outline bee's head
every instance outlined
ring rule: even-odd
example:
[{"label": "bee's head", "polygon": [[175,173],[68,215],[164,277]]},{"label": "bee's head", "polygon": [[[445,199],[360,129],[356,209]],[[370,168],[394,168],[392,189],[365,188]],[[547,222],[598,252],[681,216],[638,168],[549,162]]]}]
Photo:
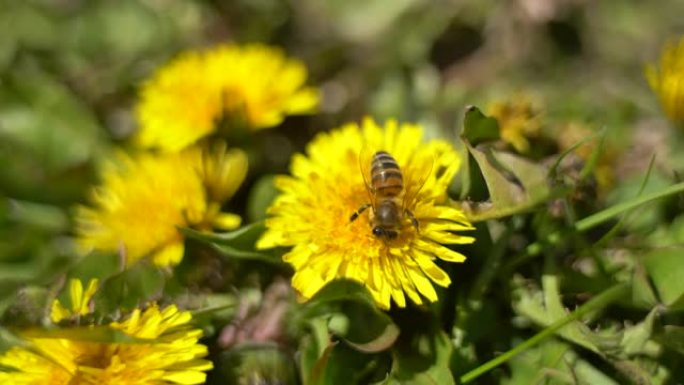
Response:
[{"label": "bee's head", "polygon": [[399,234],[397,230],[393,229],[387,229],[383,228],[380,226],[375,226],[372,231],[374,236],[375,236],[382,239],[389,240],[393,240],[397,238]]}]

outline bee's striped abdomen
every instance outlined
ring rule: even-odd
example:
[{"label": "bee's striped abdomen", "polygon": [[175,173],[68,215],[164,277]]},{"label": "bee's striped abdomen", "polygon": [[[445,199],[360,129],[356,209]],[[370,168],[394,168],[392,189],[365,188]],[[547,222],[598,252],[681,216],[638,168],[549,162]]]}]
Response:
[{"label": "bee's striped abdomen", "polygon": [[376,194],[381,197],[393,197],[399,195],[403,189],[403,179],[401,171],[395,159],[388,153],[384,151],[379,151],[374,154],[371,164],[371,185]]}]

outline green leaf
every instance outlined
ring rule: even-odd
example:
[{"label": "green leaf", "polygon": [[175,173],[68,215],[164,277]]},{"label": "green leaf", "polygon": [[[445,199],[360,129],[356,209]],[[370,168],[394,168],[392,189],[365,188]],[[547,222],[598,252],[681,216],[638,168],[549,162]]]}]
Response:
[{"label": "green leaf", "polygon": [[395,341],[399,334],[399,330],[388,315],[382,312],[376,307],[373,299],[366,289],[357,282],[349,280],[335,280],[323,287],[304,307],[304,313],[309,317],[329,316],[328,329],[337,336],[341,338],[356,350],[369,353],[382,351],[389,348]]},{"label": "green leaf", "polygon": [[658,302],[655,292],[647,276],[644,266],[641,264],[637,263],[634,269],[632,280],[632,293],[631,304],[642,309],[652,309]]},{"label": "green leaf", "polygon": [[[595,243],[595,247],[600,247],[605,245],[612,239],[620,233],[626,223],[632,212],[628,212],[620,218],[611,228],[611,229],[604,234],[599,241]],[[655,163],[655,153],[651,157],[648,168],[645,174],[640,187],[637,193],[637,196],[643,195],[642,194],[648,185],[652,174]]]},{"label": "green leaf", "polygon": [[[548,180],[549,171],[547,167],[533,163],[522,157],[496,150],[486,143],[500,139],[499,125],[496,119],[483,115],[477,107],[469,106],[466,112],[461,138],[468,152],[465,164],[467,172],[463,174],[463,186],[461,198],[476,199],[481,201],[452,202],[452,205],[457,206],[465,211],[470,220],[474,222],[513,215],[527,210],[549,198],[551,192]],[[482,196],[482,188],[477,181],[484,181],[488,194],[488,201],[483,201],[487,196]]]},{"label": "green leaf", "polygon": [[[629,202],[635,199],[650,195],[661,193],[672,187],[671,183],[671,179],[658,172],[651,172],[647,180],[643,177],[634,176],[621,181],[610,193],[608,197],[608,201],[611,205],[616,206],[625,202]],[[635,214],[630,214],[623,224],[623,230],[629,232],[650,233],[654,227],[666,222],[669,215],[667,212],[666,199],[651,205],[648,209],[642,208],[638,210],[633,210]]]},{"label": "green leaf", "polygon": [[644,257],[644,264],[663,304],[667,305],[671,311],[680,310],[684,309],[684,275],[684,254],[682,249],[659,249],[653,251]]},{"label": "green leaf", "polygon": [[[567,317],[569,313],[562,303],[559,288],[558,276],[552,275],[543,275],[542,280],[543,292],[537,292],[519,287],[516,291],[518,298],[513,305],[514,310],[519,314],[523,315],[542,327],[547,327],[561,319]],[[574,321],[555,332],[562,337],[571,342],[602,355],[604,346],[617,346],[621,338],[619,334],[605,337],[597,335],[588,328],[583,322]]]},{"label": "green leaf", "polygon": [[178,228],[182,233],[189,238],[208,243],[220,245],[232,245],[243,244],[250,240],[256,240],[266,228],[263,222],[256,222],[232,231],[220,233],[204,232],[185,227]]},{"label": "green leaf", "polygon": [[[373,353],[385,350],[392,346],[396,340],[399,334],[399,330],[397,326],[390,322],[386,322],[383,329],[378,333],[372,333],[368,340],[364,342],[354,342],[359,336],[358,334],[348,333],[348,337],[345,339],[351,346],[357,350],[368,353]],[[362,334],[369,335],[369,331],[367,331]]]},{"label": "green leaf", "polygon": [[377,355],[369,355],[358,351],[348,344],[334,341],[330,338],[329,334],[327,317],[323,316],[313,319],[309,323],[311,333],[306,335],[300,340],[299,351],[301,355],[300,375],[304,385],[366,384],[371,382],[376,372],[383,373],[383,370],[376,370],[379,364]]},{"label": "green leaf", "polygon": [[618,385],[617,382],[578,356],[569,345],[560,341],[551,339],[545,341],[537,347],[529,350],[517,356],[510,361],[510,376],[502,381],[502,385],[554,384],[573,384]]},{"label": "green leaf", "polygon": [[305,385],[318,383],[322,375],[323,370],[327,364],[333,344],[329,339],[328,322],[325,317],[319,317],[309,320],[310,333],[306,335],[300,340],[299,351],[301,355],[300,366],[300,375]]},{"label": "green leaf", "polygon": [[182,233],[189,238],[205,243],[211,246],[222,255],[227,257],[239,259],[260,261],[279,265],[283,264],[281,257],[284,252],[284,248],[277,248],[266,250],[256,250],[255,245],[257,240],[265,230],[265,226],[263,222],[255,222],[233,231],[221,233],[202,232],[188,228],[178,228]]},{"label": "green leaf", "polygon": [[[579,220],[574,225],[574,231],[583,232],[588,230],[644,204],[684,192],[684,182],[681,182],[655,192],[650,193],[619,203],[593,214]],[[545,240],[535,242],[527,246],[523,260],[540,254],[544,249],[544,243],[553,244],[558,244],[562,239],[562,234],[558,232],[549,235]],[[506,268],[511,268],[521,262],[512,260]]]},{"label": "green leaf", "polygon": [[66,231],[69,227],[69,220],[67,215],[61,208],[51,205],[34,203],[25,201],[11,200],[11,209],[9,215],[9,219],[21,223],[49,231],[55,232]]},{"label": "green leaf", "polygon": [[279,194],[274,184],[274,175],[265,175],[258,179],[250,191],[247,203],[247,217],[251,222],[262,221],[266,218],[266,211],[274,199]]},{"label": "green leaf", "polygon": [[329,342],[327,346],[324,349],[322,354],[318,358],[308,374],[308,379],[305,384],[315,385],[320,384],[327,384],[332,382],[326,381],[325,374],[325,370],[328,365],[333,349],[337,343],[333,342]]},{"label": "green leaf", "polygon": [[668,379],[672,380],[671,374],[669,373],[670,369],[664,367],[657,362],[647,357],[643,357],[630,360],[613,360],[612,364],[615,369],[622,374],[622,378],[628,379],[630,384],[639,385],[643,384],[652,385],[665,385],[669,383]]},{"label": "green leaf", "polygon": [[496,218],[500,218],[527,211],[550,197],[551,191],[548,181],[548,170],[543,166],[529,161],[524,158],[508,153],[496,151],[490,147],[476,148],[466,143],[466,147],[479,168],[489,193],[489,202],[465,202],[461,203],[453,202],[465,211],[471,221],[476,222]]},{"label": "green leaf", "polygon": [[104,280],[100,288],[94,296],[93,302],[98,312],[102,315],[108,315],[121,310],[129,310],[134,308],[141,304],[157,298],[161,295],[165,284],[165,278],[163,272],[157,267],[142,261],[133,266]]},{"label": "green leaf", "polygon": [[226,245],[214,245],[214,247],[222,256],[239,259],[259,261],[277,265],[284,265],[280,258],[284,252],[279,249],[270,249],[265,251],[249,250],[242,250]]},{"label": "green leaf", "polygon": [[392,321],[390,317],[374,308],[364,303],[353,301],[346,301],[339,306],[339,313],[334,314],[329,321],[329,330],[334,334],[341,338],[355,349],[363,352],[370,353],[380,352],[389,348],[396,340],[399,334],[399,329]]},{"label": "green leaf", "polygon": [[476,106],[467,106],[464,119],[464,128],[461,135],[462,139],[472,146],[476,146],[482,142],[500,140],[500,131],[498,121],[494,118],[485,116]]},{"label": "green leaf", "polygon": [[440,330],[432,330],[428,332],[412,331],[416,333],[393,349],[394,360],[389,382],[396,381],[401,384],[422,385],[444,385],[455,384],[449,365],[453,347],[451,342],[446,333]]},{"label": "green leaf", "polygon": [[356,281],[345,279],[336,279],[326,285],[313,296],[305,305],[305,310],[311,312],[317,311],[319,307],[324,306],[332,302],[349,300],[354,301],[365,302],[366,304],[374,306],[374,300],[368,291],[363,285]]},{"label": "green leaf", "polygon": [[658,315],[659,309],[655,308],[648,314],[645,320],[633,326],[626,328],[623,333],[623,338],[621,342],[622,353],[629,356],[648,353],[648,345],[651,340],[654,327],[654,323]]},{"label": "green leaf", "polygon": [[603,291],[582,305],[570,314],[556,321],[548,327],[509,350],[486,362],[464,374],[460,378],[461,383],[465,384],[471,382],[483,374],[491,370],[508,361],[517,355],[531,348],[560,330],[562,328],[590,313],[603,308],[627,295],[630,289],[628,284],[617,284]]},{"label": "green leaf", "polygon": [[491,148],[485,148],[481,150],[468,146],[469,151],[476,161],[484,177],[488,189],[491,202],[495,205],[501,207],[511,207],[521,204],[525,199],[525,188],[521,181],[509,167],[504,166],[503,162],[499,161]]},{"label": "green leaf", "polygon": [[684,355],[684,326],[674,325],[667,325],[663,327],[661,332],[654,335],[654,340],[662,344],[667,347],[676,351],[680,354]]}]

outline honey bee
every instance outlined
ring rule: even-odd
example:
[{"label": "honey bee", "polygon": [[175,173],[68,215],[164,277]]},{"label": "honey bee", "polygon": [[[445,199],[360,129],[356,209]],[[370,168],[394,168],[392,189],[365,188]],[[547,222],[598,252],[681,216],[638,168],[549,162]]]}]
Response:
[{"label": "honey bee", "polygon": [[384,150],[372,152],[364,150],[359,157],[361,169],[369,196],[371,202],[363,204],[350,218],[350,222],[356,220],[367,208],[372,208],[370,220],[373,235],[385,241],[391,241],[398,238],[407,217],[415,229],[419,231],[419,221],[409,208],[412,202],[425,182],[429,173],[424,173],[418,181],[404,180],[404,175],[394,157]]}]

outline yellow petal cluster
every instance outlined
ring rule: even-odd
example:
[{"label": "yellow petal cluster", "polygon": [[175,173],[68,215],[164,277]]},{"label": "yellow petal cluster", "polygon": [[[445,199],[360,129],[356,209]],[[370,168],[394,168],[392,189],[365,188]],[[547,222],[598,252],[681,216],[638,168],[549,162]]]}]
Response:
[{"label": "yellow petal cluster", "polygon": [[[472,243],[475,239],[455,233],[473,228],[460,210],[444,205],[447,187],[459,168],[460,158],[449,143],[441,140],[422,142],[423,130],[418,125],[400,124],[392,120],[381,126],[368,117],[360,124],[350,123],[328,133],[319,134],[307,147],[306,155],[298,154],[293,157],[290,168],[292,176],[281,176],[276,179],[276,186],[281,192],[268,212],[267,230],[258,242],[257,247],[293,246],[292,250],[284,255],[284,259],[296,269],[291,283],[304,300],[310,298],[327,283],[337,278],[352,279],[365,285],[381,308],[388,309],[392,300],[400,307],[406,307],[406,296],[416,304],[422,304],[424,298],[432,302],[438,299],[432,283],[447,287],[451,281],[448,275],[435,263],[436,259],[452,262],[464,262],[465,256],[443,245]],[[405,218],[399,237],[389,243],[373,235],[371,231],[372,208],[351,223],[350,216],[361,206],[371,201],[361,170],[360,155],[363,147],[386,150],[395,157],[403,173],[405,191],[419,192],[408,208],[419,221],[419,230],[412,226],[409,219]]]},{"label": "yellow petal cluster", "polygon": [[70,279],[69,289],[71,308],[69,309],[63,306],[59,300],[55,299],[52,305],[50,317],[53,322],[57,323],[64,319],[76,316],[81,316],[90,313],[89,304],[98,287],[99,280],[95,279],[90,280],[85,291],[84,292],[82,282],[78,279]]},{"label": "yellow petal cluster", "polygon": [[651,64],[646,67],[646,76],[650,86],[659,99],[661,106],[668,117],[673,121],[679,123],[684,123],[684,37],[678,41],[671,42],[665,46],[662,52],[659,63]]},{"label": "yellow petal cluster", "polygon": [[541,127],[541,123],[538,114],[529,98],[524,95],[520,95],[509,100],[498,101],[489,106],[487,111],[489,116],[493,117],[498,120],[502,140],[510,144],[519,153],[523,154],[529,152],[530,148],[530,144],[528,138],[533,137],[538,135]]},{"label": "yellow petal cluster", "polygon": [[233,45],[221,45],[205,51],[194,51],[182,53],[142,86],[136,112],[140,128],[134,140],[141,147],[177,151],[216,131],[222,123],[225,127],[246,126],[254,130],[271,127],[280,124],[286,115],[312,113],[317,106],[319,98],[316,90],[305,86],[308,71],[301,61],[287,57],[279,48],[254,44],[245,46]]},{"label": "yellow petal cluster", "polygon": [[157,266],[173,266],[181,261],[184,251],[184,238],[177,227],[193,227],[203,230],[213,228],[231,229],[239,226],[240,218],[233,214],[225,214],[220,211],[221,204],[235,192],[246,176],[247,166],[246,154],[238,150],[226,151],[224,146],[208,150],[193,146],[179,153],[142,153],[134,155],[121,154],[115,159],[109,161],[103,168],[101,185],[93,190],[91,207],[80,206],[76,213],[77,232],[79,243],[87,249],[93,249],[109,252],[122,252],[129,266],[144,257],[149,257]]},{"label": "yellow petal cluster", "polygon": [[[0,356],[0,366],[10,369],[0,372],[0,384],[7,385],[102,385],[203,384],[206,378],[205,371],[212,369],[212,363],[201,358],[207,355],[207,347],[198,343],[203,332],[199,329],[191,329],[191,313],[182,311],[173,305],[162,309],[153,304],[145,310],[136,309],[127,319],[119,323],[115,322],[105,326],[139,339],[132,343],[119,343],[97,342],[85,338],[81,339],[30,337],[25,340],[26,346],[12,348]],[[89,333],[85,327],[81,332]]]}]

